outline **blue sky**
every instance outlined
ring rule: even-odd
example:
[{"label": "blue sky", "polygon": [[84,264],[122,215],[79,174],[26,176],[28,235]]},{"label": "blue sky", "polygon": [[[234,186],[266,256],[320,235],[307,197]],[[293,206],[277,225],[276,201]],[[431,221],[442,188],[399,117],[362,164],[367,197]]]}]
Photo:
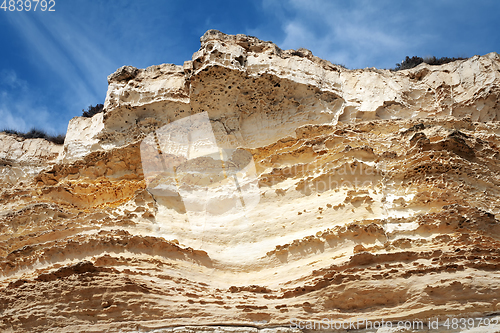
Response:
[{"label": "blue sky", "polygon": [[274,42],[283,49],[304,47],[311,50],[315,55],[352,68],[374,67],[391,68],[407,55],[465,57],[500,51],[500,0],[422,0],[418,1],[390,0],[299,0],[213,1],[121,0],[55,0],[55,12],[0,11],[0,60],[0,129],[9,128],[26,131],[36,126],[53,134],[65,133],[68,122],[72,117],[81,115],[81,110],[89,106],[104,102],[107,86],[106,77],[124,64],[142,68],[163,63],[183,64],[199,47],[199,38],[207,29],[216,29],[229,34],[243,33]]}]

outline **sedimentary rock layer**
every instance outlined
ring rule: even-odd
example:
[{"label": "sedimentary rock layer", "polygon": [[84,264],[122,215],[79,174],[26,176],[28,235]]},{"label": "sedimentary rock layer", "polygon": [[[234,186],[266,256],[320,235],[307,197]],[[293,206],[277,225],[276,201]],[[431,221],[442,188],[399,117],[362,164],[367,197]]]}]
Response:
[{"label": "sedimentary rock layer", "polygon": [[[232,36],[209,30],[201,39],[201,47],[184,66],[163,65],[140,69],[125,66],[110,76],[105,111],[90,118],[72,118],[63,148],[40,140],[25,140],[0,133],[0,325],[1,331],[28,332],[172,331],[256,331],[297,332],[308,328],[292,324],[301,321],[385,320],[391,322],[440,320],[441,324],[448,318],[484,318],[500,313],[500,293],[497,282],[500,274],[500,166],[499,107],[500,57],[494,53],[440,66],[420,65],[413,69],[396,72],[375,69],[347,70],[318,58],[306,50],[281,50],[274,44],[243,35]],[[148,186],[141,161],[141,142],[163,126],[206,111],[220,149],[236,147],[252,155],[259,192],[259,204],[239,218],[193,231],[182,195],[159,196]]]}]

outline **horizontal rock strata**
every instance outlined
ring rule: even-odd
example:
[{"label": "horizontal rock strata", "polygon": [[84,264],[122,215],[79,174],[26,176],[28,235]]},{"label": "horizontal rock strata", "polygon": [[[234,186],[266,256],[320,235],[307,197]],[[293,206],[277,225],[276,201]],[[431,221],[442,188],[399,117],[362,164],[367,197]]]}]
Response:
[{"label": "horizontal rock strata", "polygon": [[[39,139],[23,140],[12,135],[0,134],[0,330],[8,332],[153,332],[299,332],[308,330],[292,324],[300,321],[384,320],[391,322],[440,320],[440,329],[447,318],[492,318],[500,312],[500,185],[500,84],[500,58],[496,52],[439,66],[422,65],[398,72],[374,69],[347,70],[318,58],[306,50],[281,50],[274,44],[243,35],[230,36],[211,29],[201,39],[201,48],[182,66],[162,65],[141,69],[123,67],[108,77],[109,86],[103,114],[71,120],[63,147]],[[141,142],[168,124],[205,111],[220,149],[238,148],[252,154],[259,193],[258,204],[239,218],[194,233],[181,195],[161,196],[150,190],[141,161]],[[372,332],[362,324],[356,331]]]}]

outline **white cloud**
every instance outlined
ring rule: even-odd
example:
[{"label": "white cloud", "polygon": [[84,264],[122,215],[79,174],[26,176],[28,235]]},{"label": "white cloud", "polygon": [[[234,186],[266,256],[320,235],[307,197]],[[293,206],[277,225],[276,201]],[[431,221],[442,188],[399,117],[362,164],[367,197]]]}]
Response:
[{"label": "white cloud", "polygon": [[58,134],[60,126],[54,120],[56,117],[48,111],[46,107],[38,105],[37,100],[37,93],[30,89],[29,84],[24,80],[20,78],[14,70],[10,69],[5,69],[0,72],[0,131],[6,129],[12,129],[26,132],[35,127],[46,131],[52,134]]},{"label": "white cloud", "polygon": [[1,94],[3,103],[0,106],[0,120],[1,118],[0,127],[0,131],[7,129],[13,129],[18,130],[25,131],[27,127],[25,122],[23,121],[24,116],[17,116],[10,110],[12,110],[5,102],[7,98],[7,92],[2,92]]},{"label": "white cloud", "polygon": [[0,104],[0,131],[6,129],[12,129],[25,132],[35,127],[46,131],[52,134],[59,134],[56,125],[53,120],[54,118],[45,107],[40,107],[32,104],[30,99],[15,98],[15,100],[5,92],[1,92],[2,100]]},{"label": "white cloud", "polygon": [[18,78],[17,74],[14,70],[10,69],[3,69],[0,73],[0,84],[1,84],[13,89],[18,89],[25,90],[27,87],[27,82]]}]

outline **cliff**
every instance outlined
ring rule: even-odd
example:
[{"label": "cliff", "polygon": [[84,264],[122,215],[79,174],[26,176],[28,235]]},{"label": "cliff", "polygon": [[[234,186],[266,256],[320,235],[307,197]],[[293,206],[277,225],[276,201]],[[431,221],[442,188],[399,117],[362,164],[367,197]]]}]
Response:
[{"label": "cliff", "polygon": [[[344,322],[366,320],[355,328],[369,333],[369,323],[383,320],[393,325],[383,332],[402,332],[397,323],[414,322],[439,320],[439,331],[454,331],[442,326],[447,318],[499,318],[500,294],[496,281],[500,271],[500,164],[500,55],[492,53],[438,66],[422,64],[412,69],[394,72],[375,68],[348,70],[313,56],[309,50],[280,50],[275,44],[244,35],[230,36],[211,29],[201,39],[201,48],[182,66],[166,64],[139,69],[125,65],[109,76],[105,110],[91,118],[72,118],[63,148],[40,139],[24,140],[0,133],[0,330],[16,332],[116,332],[120,331],[297,332],[307,330],[307,321]],[[493,320],[489,327],[476,328],[484,332],[497,330]]]}]

